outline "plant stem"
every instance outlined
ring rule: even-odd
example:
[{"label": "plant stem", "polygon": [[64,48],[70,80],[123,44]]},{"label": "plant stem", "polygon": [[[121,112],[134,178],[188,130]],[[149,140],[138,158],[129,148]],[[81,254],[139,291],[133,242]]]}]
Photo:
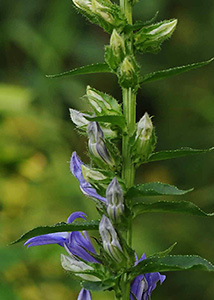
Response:
[{"label": "plant stem", "polygon": [[[129,146],[129,139],[133,134],[135,129],[136,123],[136,94],[134,90],[130,86],[130,88],[122,88],[123,104],[123,113],[126,121],[127,127],[127,134],[124,134],[122,141],[122,156],[123,160],[122,173],[122,178],[125,180],[127,188],[130,188],[134,183],[135,173],[135,169],[130,155]],[[132,6],[130,0],[120,0],[120,6],[122,10],[126,16],[129,24],[132,24]],[[124,274],[121,282],[122,300],[128,300],[130,295],[130,282],[128,281],[127,274]],[[132,220],[130,217],[127,226],[127,242],[130,247],[132,243]],[[128,203],[131,210],[131,203]],[[132,49],[132,44],[131,47]]]}]

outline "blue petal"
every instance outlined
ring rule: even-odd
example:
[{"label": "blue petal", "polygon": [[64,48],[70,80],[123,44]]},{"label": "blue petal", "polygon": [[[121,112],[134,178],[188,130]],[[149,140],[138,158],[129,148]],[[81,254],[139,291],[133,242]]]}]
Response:
[{"label": "blue petal", "polygon": [[84,232],[84,237],[83,234],[80,232],[71,232],[68,240],[66,243],[66,250],[72,254],[77,256],[88,262],[98,263],[98,261],[89,254],[85,249],[95,254],[96,254],[96,252],[86,232]]},{"label": "blue petal", "polygon": [[68,237],[68,233],[66,232],[57,232],[59,233],[54,233],[42,235],[31,238],[30,239],[26,241],[24,245],[28,245],[27,247],[42,245],[51,244],[58,244],[62,246],[66,241]]},{"label": "blue petal", "polygon": [[83,288],[82,288],[78,296],[77,300],[92,300],[90,291],[86,290]]},{"label": "blue petal", "polygon": [[[148,273],[139,275],[132,281],[131,286],[131,292],[136,296],[137,300],[148,300],[151,296],[152,291],[155,289],[158,282],[159,281],[160,281],[161,285],[166,278],[166,276],[165,275],[161,275],[159,272],[156,272],[152,273]],[[148,284],[148,289],[145,290],[142,295],[141,286],[141,282],[143,278],[144,276]],[[146,258],[145,254],[144,253],[138,261],[138,258],[136,254],[135,253],[136,260],[135,265],[139,264],[138,263]],[[133,299],[133,298],[130,294],[130,299],[134,300]]]},{"label": "blue petal", "polygon": [[87,219],[84,217],[88,216],[86,214],[80,211],[76,212],[75,212],[70,215],[67,220],[67,222],[68,224],[73,222],[75,219],[80,218]]}]

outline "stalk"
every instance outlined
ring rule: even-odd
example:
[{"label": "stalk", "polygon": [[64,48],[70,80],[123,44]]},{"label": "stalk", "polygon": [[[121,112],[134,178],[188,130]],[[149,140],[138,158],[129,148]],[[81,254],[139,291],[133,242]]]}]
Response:
[{"label": "stalk", "polygon": [[[135,91],[131,88],[122,88],[123,106],[123,113],[126,121],[127,127],[127,134],[123,136],[122,141],[122,156],[123,160],[122,171],[122,178],[125,180],[127,188],[129,188],[134,185],[135,171],[134,166],[131,158],[129,154],[129,137],[134,133],[136,122],[136,95]],[[120,0],[120,6],[122,10],[126,16],[128,20],[129,24],[132,24],[132,6],[129,0]],[[130,293],[130,282],[128,281],[127,274],[124,275],[121,281],[122,300],[128,300]],[[127,242],[130,247],[132,243],[132,221],[131,217],[128,221],[127,236]],[[131,47],[132,49],[132,44]],[[130,207],[130,202],[129,205]]]}]

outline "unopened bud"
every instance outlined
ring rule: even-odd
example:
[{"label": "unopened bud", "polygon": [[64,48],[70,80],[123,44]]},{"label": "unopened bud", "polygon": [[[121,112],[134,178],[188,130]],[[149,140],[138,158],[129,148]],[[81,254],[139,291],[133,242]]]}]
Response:
[{"label": "unopened bud", "polygon": [[116,99],[109,95],[101,92],[89,86],[87,88],[86,94],[87,92],[86,96],[90,104],[95,111],[96,114],[99,115],[110,115],[108,114],[114,115],[118,114],[121,115],[121,108]]},{"label": "unopened bud", "polygon": [[84,11],[90,11],[91,9],[91,5],[92,7],[91,1],[87,0],[72,0],[75,6],[80,9]]},{"label": "unopened bud", "polygon": [[85,280],[92,281],[99,281],[101,280],[97,277],[93,275],[83,274],[83,272],[88,271],[94,271],[94,267],[90,266],[84,262],[77,259],[73,255],[69,256],[68,256],[61,254],[61,262],[62,266],[65,270],[70,271],[75,274],[75,275],[80,277]]},{"label": "unopened bud", "polygon": [[103,216],[99,225],[99,232],[101,236],[103,244],[103,248],[114,261],[121,262],[123,259],[123,251],[121,246],[119,242],[117,234],[110,220],[104,215]]},{"label": "unopened bud", "polygon": [[141,156],[147,158],[152,151],[153,151],[156,141],[153,124],[152,123],[151,119],[148,114],[149,113],[145,113],[143,117],[140,120],[137,125],[136,140],[136,151],[140,157]]},{"label": "unopened bud", "polygon": [[111,166],[114,166],[114,162],[104,142],[104,136],[102,131],[98,123],[96,122],[90,122],[88,125],[87,130],[89,141],[88,143],[90,152],[96,157],[100,159],[107,164]]},{"label": "unopened bud", "polygon": [[111,36],[110,41],[110,46],[114,55],[117,57],[119,57],[123,56],[124,57],[126,51],[125,48],[125,44],[124,40],[118,33],[115,29],[114,29]]},{"label": "unopened bud", "polygon": [[138,83],[138,67],[135,60],[132,56],[127,56],[123,61],[120,66],[119,73],[119,81],[122,86],[126,88],[132,87],[136,87],[136,86]]},{"label": "unopened bud", "polygon": [[112,24],[114,21],[114,19],[111,13],[110,12],[110,7],[106,5],[104,5],[96,0],[92,0],[92,12],[97,15],[103,19],[108,23]]},{"label": "unopened bud", "polygon": [[107,212],[110,218],[115,222],[119,222],[124,211],[124,204],[123,191],[115,176],[111,182],[108,187],[106,191],[107,207]]},{"label": "unopened bud", "polygon": [[72,121],[77,127],[82,128],[80,127],[85,127],[87,126],[89,122],[85,117],[86,115],[87,117],[87,115],[80,112],[74,109],[69,109],[70,113],[70,116]]},{"label": "unopened bud", "polygon": [[140,30],[136,33],[134,38],[135,42],[134,43],[138,51],[142,52],[143,53],[149,52],[153,53],[157,53],[160,49],[161,44],[167,39],[170,38],[173,33],[175,29],[177,24],[177,19],[172,19],[174,20],[169,20],[163,21],[159,23],[147,26],[145,26]]}]

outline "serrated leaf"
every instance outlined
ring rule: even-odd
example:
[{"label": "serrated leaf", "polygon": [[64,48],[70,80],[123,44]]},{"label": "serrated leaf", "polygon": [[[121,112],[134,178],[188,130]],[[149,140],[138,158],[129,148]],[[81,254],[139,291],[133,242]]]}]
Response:
[{"label": "serrated leaf", "polygon": [[214,271],[214,266],[209,262],[203,258],[199,256],[193,255],[169,255],[171,256],[161,257],[154,257],[148,258],[140,262],[137,266],[133,267],[130,271],[131,273],[131,277],[133,278],[137,275],[146,273],[155,272],[179,271],[192,270]]},{"label": "serrated leaf", "polygon": [[181,190],[179,189],[175,186],[159,182],[151,182],[149,183],[141,184],[134,186],[128,190],[127,194],[127,198],[135,198],[143,196],[147,196],[166,195],[183,195],[187,193],[192,191],[194,189],[185,190]]},{"label": "serrated leaf", "polygon": [[82,75],[96,73],[112,73],[112,72],[106,63],[95,63],[97,64],[93,64],[85,66],[84,66],[67,71],[58,74],[50,75],[46,75],[47,78],[54,78],[68,76]]},{"label": "serrated leaf", "polygon": [[176,242],[174,243],[170,246],[170,247],[165,250],[154,254],[149,256],[148,258],[152,257],[156,256],[155,257],[159,256],[157,257],[164,257],[168,255],[174,248],[177,244],[177,242]]},{"label": "serrated leaf", "polygon": [[114,286],[114,282],[105,281],[103,282],[94,282],[84,281],[83,283],[82,281],[82,286],[86,289],[92,291],[104,291],[110,289]]},{"label": "serrated leaf", "polygon": [[112,115],[108,115],[110,116],[104,116],[90,117],[86,117],[87,120],[92,121],[107,123],[109,123],[113,125],[119,126],[120,128],[124,130],[126,126],[126,124],[124,116]]},{"label": "serrated leaf", "polygon": [[133,206],[133,211],[135,216],[136,216],[143,213],[150,212],[157,212],[166,213],[164,212],[171,213],[181,213],[198,216],[206,217],[210,217],[214,216],[214,213],[206,213],[193,203],[188,201],[156,201],[158,202],[148,203],[138,203]]},{"label": "serrated leaf", "polygon": [[64,223],[57,223],[56,225],[50,226],[40,226],[33,229],[24,234],[19,238],[11,243],[11,245],[19,242],[24,241],[30,238],[40,235],[58,232],[64,232],[88,230],[98,230],[99,226],[99,221],[97,220],[91,220],[93,221],[78,222],[74,222],[70,224]]},{"label": "serrated leaf", "polygon": [[154,81],[160,80],[173,76],[178,75],[185,72],[204,66],[210,63],[214,60],[214,58],[210,59],[210,60],[202,62],[190,64],[184,66],[174,67],[169,69],[153,72],[145,75],[141,77],[140,82],[140,84],[142,84]]},{"label": "serrated leaf", "polygon": [[158,161],[170,159],[182,157],[190,155],[200,154],[202,153],[206,153],[214,150],[214,147],[213,147],[209,149],[194,149],[186,147],[184,148],[173,150],[168,150],[152,153],[154,154],[151,154],[147,162]]}]

